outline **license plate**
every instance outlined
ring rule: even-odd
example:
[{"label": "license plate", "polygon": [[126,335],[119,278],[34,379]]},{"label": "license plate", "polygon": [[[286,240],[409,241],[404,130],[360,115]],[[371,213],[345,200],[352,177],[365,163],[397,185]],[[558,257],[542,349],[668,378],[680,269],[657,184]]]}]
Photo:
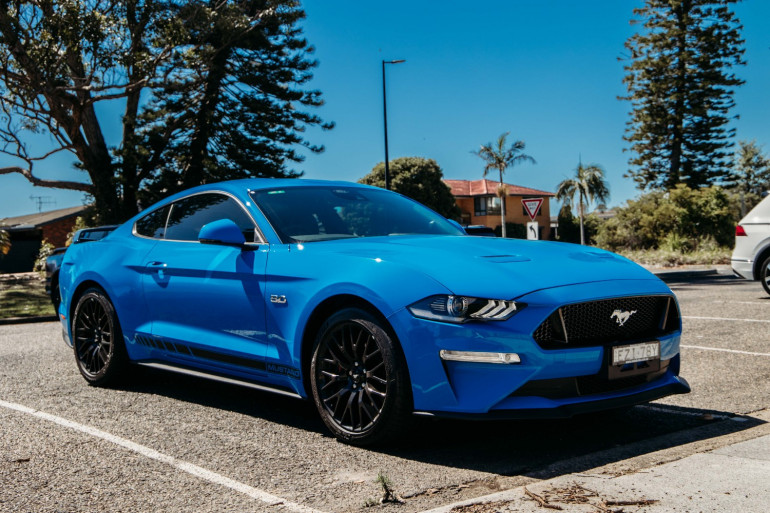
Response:
[{"label": "license plate", "polygon": [[613,347],[612,358],[612,365],[620,366],[627,364],[659,359],[660,357],[660,342],[654,342],[642,343],[630,345]]}]

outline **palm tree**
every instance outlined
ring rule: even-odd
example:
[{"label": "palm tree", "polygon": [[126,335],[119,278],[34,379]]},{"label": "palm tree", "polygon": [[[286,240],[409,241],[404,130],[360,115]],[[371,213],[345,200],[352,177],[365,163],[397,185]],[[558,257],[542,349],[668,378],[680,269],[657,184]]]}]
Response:
[{"label": "palm tree", "polygon": [[599,165],[593,164],[585,166],[580,162],[577,168],[575,177],[566,179],[559,184],[556,193],[556,200],[563,201],[570,205],[574,204],[574,198],[577,192],[578,198],[578,209],[580,224],[580,234],[581,244],[585,245],[584,224],[584,210],[587,205],[594,201],[598,201],[604,203],[609,199],[609,190],[608,185],[604,178],[604,171]]},{"label": "palm tree", "polygon": [[497,193],[501,200],[501,215],[502,237],[506,238],[506,206],[505,202],[506,192],[503,180],[503,175],[506,169],[522,162],[527,162],[536,163],[532,157],[523,153],[526,144],[520,140],[513,142],[510,146],[506,148],[506,139],[510,132],[507,132],[499,136],[495,144],[490,143],[481,146],[479,150],[472,153],[478,156],[486,162],[483,175],[485,178],[490,170],[497,170],[499,174],[499,180],[500,184]]},{"label": "palm tree", "polygon": [[0,230],[0,254],[4,255],[8,253],[10,249],[11,245],[10,239],[8,234],[5,230]]}]

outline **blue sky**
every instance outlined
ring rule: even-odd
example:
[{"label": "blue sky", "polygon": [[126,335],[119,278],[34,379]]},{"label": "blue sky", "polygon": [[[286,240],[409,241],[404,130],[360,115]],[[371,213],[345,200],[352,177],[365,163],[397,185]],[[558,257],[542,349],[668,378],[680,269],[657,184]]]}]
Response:
[{"label": "blue sky", "polygon": [[[470,152],[509,130],[512,138],[524,140],[537,165],[525,164],[507,171],[507,182],[553,191],[559,182],[572,173],[580,156],[584,163],[598,163],[605,168],[611,191],[610,205],[617,205],[639,194],[630,180],[623,178],[629,156],[622,138],[630,104],[615,98],[626,93],[623,84],[624,41],[637,29],[628,22],[640,1],[618,0],[579,2],[568,0],[489,1],[482,3],[392,0],[388,2],[305,0],[305,35],[314,46],[319,64],[310,87],[323,91],[326,105],[316,111],[326,120],[337,122],[333,131],[308,130],[309,141],[325,145],[326,151],[294,166],[308,178],[358,180],[384,158],[382,115],[381,60],[406,59],[405,63],[387,67],[389,146],[391,159],[407,155],[434,158],[450,179],[481,179],[484,163]],[[736,71],[747,83],[736,91],[737,139],[756,139],[770,154],[770,33],[767,29],[770,1],[747,0],[734,8],[744,26],[747,65]],[[82,194],[32,187],[21,176],[0,175],[0,218],[37,211],[30,195],[52,196],[58,208],[81,204]],[[69,158],[61,157],[39,165],[37,172],[44,177],[83,178],[81,173],[71,170]],[[119,109],[104,109],[110,138],[119,134]],[[8,157],[0,156],[0,167],[14,164]]]}]

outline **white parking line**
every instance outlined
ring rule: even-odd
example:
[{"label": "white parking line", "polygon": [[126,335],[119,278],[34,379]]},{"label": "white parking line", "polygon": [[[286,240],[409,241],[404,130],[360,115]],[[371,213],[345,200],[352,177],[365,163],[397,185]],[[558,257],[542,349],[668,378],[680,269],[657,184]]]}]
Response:
[{"label": "white parking line", "polygon": [[740,354],[755,356],[763,356],[770,357],[770,353],[765,353],[745,351],[737,350],[722,348],[718,348],[702,346],[690,345],[681,344],[680,347],[711,351],[726,352]]},{"label": "white parking line", "polygon": [[707,320],[724,321],[730,321],[751,322],[766,323],[770,323],[770,320],[755,319],[733,318],[710,317],[698,316],[682,316],[683,319]]},{"label": "white parking line", "polygon": [[276,506],[280,505],[291,511],[299,513],[321,513],[320,511],[281,498],[204,468],[159,452],[155,450],[101,430],[19,404],[0,400],[0,407],[28,414],[47,421],[102,439],[149,458],[169,465],[204,480],[232,489],[271,506]]}]

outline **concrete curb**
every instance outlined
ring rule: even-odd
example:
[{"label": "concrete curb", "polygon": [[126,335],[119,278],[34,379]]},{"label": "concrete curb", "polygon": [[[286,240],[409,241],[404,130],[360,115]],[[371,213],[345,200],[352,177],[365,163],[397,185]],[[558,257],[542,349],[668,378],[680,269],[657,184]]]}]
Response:
[{"label": "concrete curb", "polygon": [[58,320],[57,316],[53,315],[49,316],[22,317],[0,319],[0,325],[24,324],[29,323],[50,322],[54,322]]}]

